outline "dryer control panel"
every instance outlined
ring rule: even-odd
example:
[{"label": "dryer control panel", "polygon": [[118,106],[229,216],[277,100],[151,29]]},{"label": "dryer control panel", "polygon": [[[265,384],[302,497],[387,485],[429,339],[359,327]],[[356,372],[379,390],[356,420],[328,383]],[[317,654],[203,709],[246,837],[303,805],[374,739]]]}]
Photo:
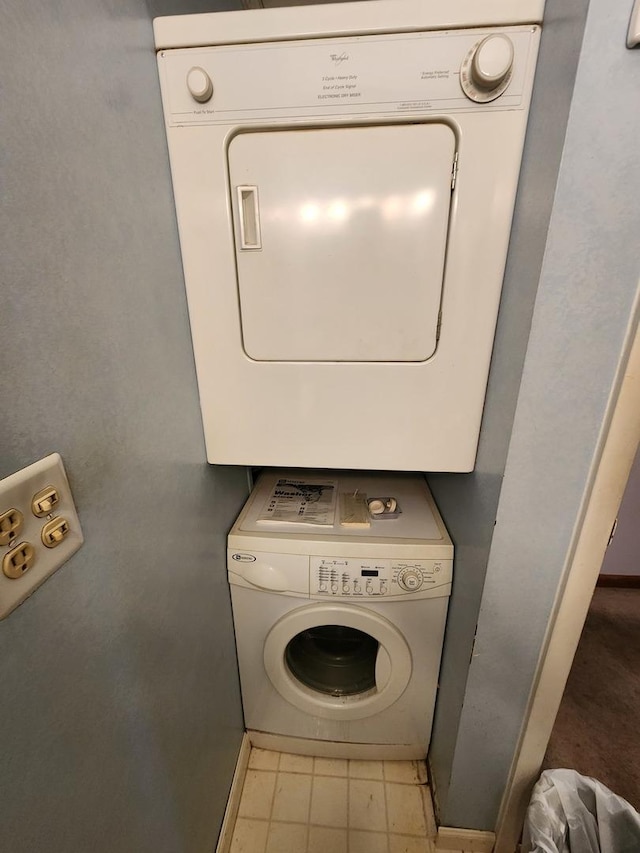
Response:
[{"label": "dryer control panel", "polygon": [[414,595],[422,598],[431,588],[451,583],[451,560],[414,560],[372,559],[325,557],[311,557],[310,574],[310,596],[345,598],[349,599],[391,597]]}]

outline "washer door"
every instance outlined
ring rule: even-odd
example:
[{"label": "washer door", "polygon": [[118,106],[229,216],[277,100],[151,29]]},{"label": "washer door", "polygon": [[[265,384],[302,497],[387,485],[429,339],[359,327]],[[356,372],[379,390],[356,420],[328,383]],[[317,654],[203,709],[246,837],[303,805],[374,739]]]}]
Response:
[{"label": "washer door", "polygon": [[300,608],[280,619],[267,635],[264,648],[265,669],[274,687],[283,698],[304,712],[324,718],[347,720],[361,719],[378,713],[390,706],[402,695],[410,680],[412,669],[411,653],[402,635],[390,622],[378,614],[355,606],[338,604],[321,604]]}]

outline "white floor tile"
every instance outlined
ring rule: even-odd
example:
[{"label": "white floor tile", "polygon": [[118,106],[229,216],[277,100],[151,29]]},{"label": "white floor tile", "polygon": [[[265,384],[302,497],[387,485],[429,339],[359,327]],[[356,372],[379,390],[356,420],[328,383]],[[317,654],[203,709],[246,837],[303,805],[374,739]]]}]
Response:
[{"label": "white floor tile", "polygon": [[347,779],[332,777],[320,777],[316,776],[313,780],[310,819],[310,824],[333,827],[347,827]]},{"label": "white floor tile", "polygon": [[306,824],[285,823],[271,822],[269,825],[269,830],[266,847],[266,853],[305,853],[307,846],[307,840],[308,828]]},{"label": "white floor tile", "polygon": [[386,815],[384,791],[384,783],[368,780],[349,779],[349,826],[354,829],[369,830],[386,832]]},{"label": "white floor tile", "polygon": [[308,853],[347,853],[347,830],[334,828],[311,826],[309,829],[309,834]]},{"label": "white floor tile", "polygon": [[255,820],[243,818],[239,817],[236,822],[231,846],[230,853],[264,853],[266,845],[267,836],[269,825],[267,821]]},{"label": "white floor tile", "polygon": [[293,772],[309,774],[313,773],[313,765],[314,761],[313,757],[291,754],[283,753],[280,757],[280,763],[279,768],[280,772]]},{"label": "white floor tile", "polygon": [[426,782],[426,770],[424,762],[408,761],[384,761],[384,772],[386,781],[390,782],[410,784],[420,784]]},{"label": "white floor tile", "polygon": [[248,770],[245,779],[239,809],[239,817],[269,819],[270,815],[276,778],[276,773],[258,770]]},{"label": "white floor tile", "polygon": [[388,836],[384,833],[349,830],[349,853],[388,853]]},{"label": "white floor tile", "polygon": [[252,749],[230,853],[372,853],[435,853],[434,839],[436,830],[430,791],[424,783],[425,767],[423,762],[387,762],[316,758]]},{"label": "white floor tile", "polygon": [[315,758],[314,765],[314,772],[316,775],[345,777],[348,775],[348,761],[344,759]]},{"label": "white floor tile", "polygon": [[277,771],[280,757],[280,753],[275,752],[258,748],[252,748],[249,760],[249,768],[254,769]]},{"label": "white floor tile", "polygon": [[383,761],[378,761],[349,760],[349,776],[352,778],[383,780]]},{"label": "white floor tile", "polygon": [[389,834],[389,853],[435,853],[435,849],[431,841],[424,838],[415,837],[404,835]]},{"label": "white floor tile", "polygon": [[395,833],[426,837],[426,824],[420,787],[391,783],[386,783],[386,796],[388,812],[389,831]]},{"label": "white floor tile", "polygon": [[277,779],[275,797],[273,804],[272,821],[289,821],[307,823],[309,818],[309,809],[312,777],[308,775],[283,773],[279,772]]},{"label": "white floor tile", "polygon": [[437,828],[430,789],[424,785],[420,787],[423,803],[423,808],[426,824],[426,834],[429,839],[435,839],[437,832]]}]

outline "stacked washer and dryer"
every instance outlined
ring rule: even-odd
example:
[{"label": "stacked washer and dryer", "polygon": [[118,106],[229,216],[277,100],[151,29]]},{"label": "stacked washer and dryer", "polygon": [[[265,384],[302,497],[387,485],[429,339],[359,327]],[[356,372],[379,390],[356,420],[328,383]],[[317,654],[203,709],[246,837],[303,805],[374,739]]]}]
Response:
[{"label": "stacked washer and dryer", "polygon": [[[540,35],[543,0],[426,3],[421,0],[367,0],[361,2],[160,18],[153,22],[208,461],[271,468],[264,473],[229,536],[228,564],[246,723],[255,744],[323,755],[424,757],[429,741],[452,574],[453,546],[421,474],[373,474],[366,471],[473,471]],[[293,479],[309,492],[300,518],[286,514],[287,494],[274,495],[277,482]]]}]

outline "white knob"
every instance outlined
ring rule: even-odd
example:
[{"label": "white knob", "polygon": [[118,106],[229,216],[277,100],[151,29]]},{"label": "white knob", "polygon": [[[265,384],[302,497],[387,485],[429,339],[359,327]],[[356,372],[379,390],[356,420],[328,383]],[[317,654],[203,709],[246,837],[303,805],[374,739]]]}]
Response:
[{"label": "white knob", "polygon": [[416,569],[407,568],[401,572],[398,578],[398,584],[404,589],[408,591],[414,591],[418,589],[422,586],[423,580],[422,574]]},{"label": "white knob", "polygon": [[385,500],[377,498],[371,499],[368,503],[369,512],[373,515],[379,515],[387,513],[395,513],[397,509],[397,502],[394,497],[390,497]]},{"label": "white knob", "polygon": [[385,511],[385,502],[380,499],[373,499],[368,503],[369,510],[371,514],[376,515],[383,514]]},{"label": "white knob", "polygon": [[213,94],[213,85],[211,79],[205,70],[200,67],[196,66],[191,68],[187,74],[186,81],[188,90],[194,99],[200,103],[204,103],[210,100]]},{"label": "white knob", "polygon": [[471,67],[471,77],[476,86],[485,90],[492,90],[498,87],[506,78],[510,72],[513,64],[514,52],[513,45],[510,39],[504,35],[499,34],[488,36],[480,42],[473,56]]}]

